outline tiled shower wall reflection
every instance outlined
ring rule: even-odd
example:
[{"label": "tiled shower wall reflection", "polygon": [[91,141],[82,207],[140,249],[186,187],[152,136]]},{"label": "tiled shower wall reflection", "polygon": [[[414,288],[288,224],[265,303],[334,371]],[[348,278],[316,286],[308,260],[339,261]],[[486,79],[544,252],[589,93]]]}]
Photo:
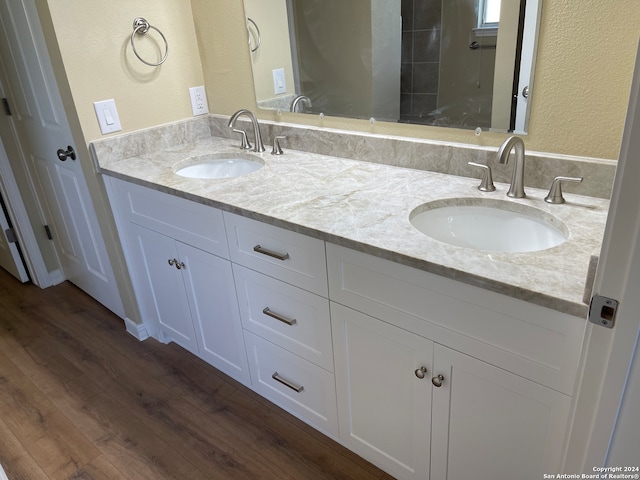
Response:
[{"label": "tiled shower wall reflection", "polygon": [[401,6],[402,20],[401,98],[400,114],[400,122],[425,123],[431,123],[434,119],[428,114],[437,108],[440,60],[440,42],[442,10],[442,0],[402,0]]}]

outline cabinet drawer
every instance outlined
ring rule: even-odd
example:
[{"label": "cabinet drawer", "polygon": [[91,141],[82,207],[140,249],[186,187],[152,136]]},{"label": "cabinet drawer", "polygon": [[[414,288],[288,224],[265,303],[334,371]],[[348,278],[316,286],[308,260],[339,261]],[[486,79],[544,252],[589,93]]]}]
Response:
[{"label": "cabinet drawer", "polygon": [[241,266],[234,264],[233,268],[242,322],[244,328],[328,370],[333,372],[333,361],[329,307],[327,299],[277,280]]},{"label": "cabinet drawer", "polygon": [[567,394],[572,394],[585,326],[585,320],[413,268],[328,243],[327,248],[330,294],[332,300],[400,327]]},{"label": "cabinet drawer", "polygon": [[333,374],[249,332],[245,332],[245,340],[253,389],[263,396],[317,429],[338,438],[338,427],[335,382]]},{"label": "cabinet drawer", "polygon": [[326,266],[324,242],[320,240],[244,217],[224,212],[224,219],[227,229],[231,259],[235,262],[286,282],[326,297],[328,290],[326,276]]},{"label": "cabinet drawer", "polygon": [[110,179],[113,191],[113,200],[117,203],[118,209],[124,220],[140,225],[206,251],[228,259],[229,255],[222,212],[215,208],[134,184],[115,179]]}]

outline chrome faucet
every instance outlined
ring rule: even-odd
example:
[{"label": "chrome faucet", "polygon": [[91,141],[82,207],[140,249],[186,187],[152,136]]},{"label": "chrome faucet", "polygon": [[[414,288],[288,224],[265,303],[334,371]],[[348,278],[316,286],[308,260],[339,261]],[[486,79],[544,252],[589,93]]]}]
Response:
[{"label": "chrome faucet", "polygon": [[312,105],[311,101],[308,96],[303,95],[300,95],[296,96],[291,105],[290,111],[292,112],[296,112],[297,111],[297,107],[300,102],[304,102],[304,103],[309,109]]},{"label": "chrome faucet", "polygon": [[252,112],[246,109],[241,109],[234,113],[229,120],[228,127],[234,130],[235,128],[235,124],[238,118],[243,115],[247,116],[251,121],[253,126],[254,132],[255,145],[253,149],[254,152],[258,152],[260,153],[265,151],[265,149],[262,138],[258,121]]},{"label": "chrome faucet", "polygon": [[514,198],[525,198],[526,196],[524,189],[524,177],[525,153],[524,142],[520,137],[512,136],[505,141],[501,146],[498,152],[499,164],[507,164],[512,150],[515,150],[515,164],[513,171],[510,187],[508,191],[507,196]]}]

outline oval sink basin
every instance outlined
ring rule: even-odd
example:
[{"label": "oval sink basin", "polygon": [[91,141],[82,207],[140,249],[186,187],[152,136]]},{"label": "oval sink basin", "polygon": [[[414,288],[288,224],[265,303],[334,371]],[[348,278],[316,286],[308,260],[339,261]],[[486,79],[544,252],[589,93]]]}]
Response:
[{"label": "oval sink basin", "polygon": [[259,158],[247,154],[237,153],[232,154],[227,153],[223,154],[207,154],[188,158],[177,165],[173,170],[176,174],[184,177],[202,179],[209,179],[230,178],[248,174],[257,170],[264,166],[264,162]]},{"label": "oval sink basin", "polygon": [[424,234],[439,241],[453,245],[487,251],[506,252],[531,252],[543,250],[562,244],[568,237],[568,230],[558,219],[538,209],[515,203],[493,200],[484,201],[480,200],[461,199],[459,204],[454,200],[427,203],[418,207],[411,212],[410,219],[413,226]]}]

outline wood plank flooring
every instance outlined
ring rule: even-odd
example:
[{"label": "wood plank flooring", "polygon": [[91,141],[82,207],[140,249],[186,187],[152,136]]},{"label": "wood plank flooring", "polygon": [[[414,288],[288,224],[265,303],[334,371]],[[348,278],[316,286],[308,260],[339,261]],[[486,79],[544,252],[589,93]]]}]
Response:
[{"label": "wood plank flooring", "polygon": [[150,339],[140,343],[127,333],[121,320],[71,284],[66,283],[43,290],[31,285],[23,285],[0,268],[0,462],[10,480],[103,480],[320,479],[392,479],[388,475],[174,344],[164,345]]}]

